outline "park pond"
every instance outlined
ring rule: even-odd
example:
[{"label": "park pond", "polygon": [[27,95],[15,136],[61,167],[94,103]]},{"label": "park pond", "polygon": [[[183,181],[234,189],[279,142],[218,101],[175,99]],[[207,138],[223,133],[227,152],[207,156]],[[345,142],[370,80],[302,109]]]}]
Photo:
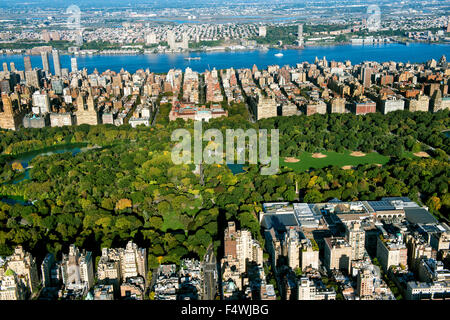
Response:
[{"label": "park pond", "polygon": [[[30,162],[35,158],[39,156],[49,156],[55,154],[71,153],[73,157],[79,153],[94,149],[101,148],[97,146],[89,147],[87,143],[78,143],[72,144],[59,145],[48,147],[44,149],[29,152],[17,155],[9,163],[18,162],[24,168],[24,172],[19,176],[4,184],[16,184],[26,180],[30,180],[30,175],[29,171],[30,167]],[[0,201],[13,205],[17,203],[24,205],[28,205],[32,203],[21,197],[17,196],[5,195],[0,195]]]},{"label": "park pond", "polygon": [[[30,179],[30,164],[33,159],[39,156],[49,156],[55,154],[71,153],[73,157],[79,153],[94,149],[101,148],[97,146],[89,147],[87,143],[79,143],[73,144],[58,145],[35,151],[25,153],[15,156],[9,163],[19,162],[24,169],[24,172],[19,176],[4,184],[16,184]],[[33,204],[20,196],[6,195],[0,195],[0,201],[12,205],[16,204],[27,205]],[[227,165],[234,175],[245,172],[243,164],[230,164]]]},{"label": "park pond", "polygon": [[244,170],[244,164],[231,163],[227,163],[227,167],[231,170],[231,172],[235,175],[246,172],[246,170]]}]

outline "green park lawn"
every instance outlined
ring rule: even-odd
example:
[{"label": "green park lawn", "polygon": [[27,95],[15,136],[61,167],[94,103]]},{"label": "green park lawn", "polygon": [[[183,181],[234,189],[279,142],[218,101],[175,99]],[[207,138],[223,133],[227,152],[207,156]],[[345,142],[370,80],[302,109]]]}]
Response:
[{"label": "green park lawn", "polygon": [[348,151],[344,153],[330,152],[323,152],[321,153],[328,156],[325,158],[312,158],[312,153],[303,152],[299,158],[297,158],[301,161],[294,163],[288,163],[283,160],[285,159],[280,157],[280,161],[281,165],[291,168],[298,172],[306,171],[311,168],[317,169],[332,166],[342,167],[347,166],[355,166],[363,164],[379,164],[383,165],[387,163],[391,159],[387,156],[384,156],[376,152],[369,153],[362,157],[356,157],[349,155],[352,153]]},{"label": "green park lawn", "polygon": [[184,230],[184,226],[178,218],[180,216],[174,211],[169,212],[171,213],[164,214],[163,219],[162,231],[165,232],[170,229],[172,230],[176,230],[180,229]]}]

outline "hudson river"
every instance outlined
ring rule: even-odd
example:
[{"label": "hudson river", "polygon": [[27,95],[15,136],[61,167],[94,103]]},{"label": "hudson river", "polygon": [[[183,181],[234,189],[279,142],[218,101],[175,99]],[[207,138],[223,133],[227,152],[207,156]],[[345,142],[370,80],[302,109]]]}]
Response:
[{"label": "hudson river", "polygon": [[[364,61],[370,61],[425,62],[431,59],[439,60],[442,55],[450,56],[450,44],[435,44],[413,43],[408,45],[396,44],[370,45],[309,46],[302,50],[285,50],[271,49],[267,51],[234,51],[163,54],[117,55],[107,55],[77,56],[79,70],[86,67],[90,74],[96,67],[99,73],[109,69],[118,72],[123,68],[132,73],[139,69],[149,68],[151,72],[164,73],[173,68],[184,69],[188,66],[195,71],[202,72],[211,68],[222,69],[231,67],[236,68],[250,68],[255,64],[260,68],[265,68],[269,65],[294,65],[303,61],[314,62],[316,56],[321,59],[325,56],[327,60],[343,61],[349,60],[354,64]],[[0,55],[0,62],[14,62],[17,69],[23,70],[23,55]],[[61,58],[62,68],[70,68],[70,56],[64,54]],[[31,56],[32,66],[42,68],[41,56]],[[186,57],[200,57],[200,60],[185,60]],[[282,58],[274,55],[279,52],[283,53]],[[50,55],[51,71],[53,62]]]}]

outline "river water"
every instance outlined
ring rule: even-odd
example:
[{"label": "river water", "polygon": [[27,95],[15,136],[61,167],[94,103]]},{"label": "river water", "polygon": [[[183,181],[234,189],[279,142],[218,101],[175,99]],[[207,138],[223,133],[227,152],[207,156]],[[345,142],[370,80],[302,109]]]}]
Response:
[{"label": "river water", "polygon": [[[192,53],[162,54],[116,55],[104,55],[82,56],[77,57],[79,69],[86,68],[90,74],[96,68],[100,73],[109,69],[118,72],[123,68],[132,73],[139,69],[149,68],[151,72],[164,73],[173,68],[185,69],[187,66],[199,72],[214,68],[219,69],[230,68],[250,68],[255,64],[260,68],[265,68],[269,65],[294,65],[301,62],[313,62],[317,56],[320,60],[324,56],[329,60],[342,61],[349,60],[354,64],[364,61],[373,61],[424,62],[431,59],[439,60],[442,55],[450,56],[450,44],[443,44],[412,43],[408,45],[396,44],[363,45],[313,46],[308,46],[301,50],[290,49],[286,50],[271,49],[264,51],[257,50],[243,51],[204,52]],[[17,69],[23,70],[23,55],[0,55],[0,62],[14,62]],[[70,61],[71,55],[61,55],[61,67],[70,69]],[[31,56],[32,66],[42,68],[41,56]],[[200,60],[186,60],[185,57],[200,57]],[[284,57],[278,57],[274,54],[282,52]],[[53,70],[53,62],[50,58],[51,70]]]}]

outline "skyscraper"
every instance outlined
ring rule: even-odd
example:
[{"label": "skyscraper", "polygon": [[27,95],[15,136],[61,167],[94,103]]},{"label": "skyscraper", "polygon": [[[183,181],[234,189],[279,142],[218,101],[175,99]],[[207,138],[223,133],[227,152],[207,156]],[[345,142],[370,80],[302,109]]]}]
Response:
[{"label": "skyscraper", "polygon": [[78,70],[77,59],[75,58],[71,58],[71,71],[73,72],[77,72]]},{"label": "skyscraper", "polygon": [[183,33],[182,36],[182,48],[184,49],[188,49],[189,45],[189,37],[187,33]]},{"label": "skyscraper", "polygon": [[40,88],[41,80],[41,70],[39,69],[35,69],[37,70],[31,70],[26,72],[25,74],[26,82],[27,86],[31,86],[35,88],[35,89],[39,89]]},{"label": "skyscraper", "polygon": [[15,72],[16,71],[15,64],[16,63],[12,62],[10,64],[10,68],[11,72]]},{"label": "skyscraper", "polygon": [[167,33],[167,39],[168,45],[171,49],[175,49],[175,35],[173,31],[172,30],[168,30]]},{"label": "skyscraper", "polygon": [[24,66],[25,72],[33,70],[32,69],[31,61],[29,56],[25,56],[27,57],[24,57]]},{"label": "skyscraper", "polygon": [[299,24],[298,27],[298,44],[299,46],[303,46],[304,41],[303,36],[303,24]]},{"label": "skyscraper", "polygon": [[372,70],[370,67],[364,66],[361,71],[362,75],[361,74],[362,78],[363,86],[366,88],[370,87],[372,83],[371,84]]},{"label": "skyscraper", "polygon": [[57,49],[53,49],[55,50],[52,50],[53,61],[54,65],[54,72],[56,76],[61,76],[61,72],[60,57],[59,52]]},{"label": "skyscraper", "polygon": [[8,67],[6,62],[4,62],[3,65],[3,72],[7,73],[8,71]]},{"label": "skyscraper", "polygon": [[41,51],[41,55],[42,61],[43,71],[47,73],[51,73],[50,72],[49,56],[47,51],[43,51],[42,53]]}]

